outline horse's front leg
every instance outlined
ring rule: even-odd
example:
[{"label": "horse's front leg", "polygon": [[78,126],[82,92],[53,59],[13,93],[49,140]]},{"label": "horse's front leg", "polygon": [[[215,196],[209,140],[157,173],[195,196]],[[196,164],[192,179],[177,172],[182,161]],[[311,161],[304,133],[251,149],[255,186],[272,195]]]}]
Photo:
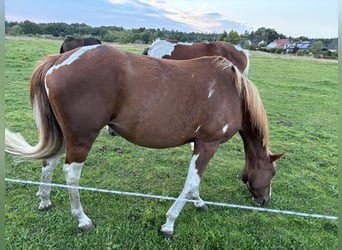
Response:
[{"label": "horse's front leg", "polygon": [[41,201],[40,200],[39,210],[42,210],[40,211],[51,209],[52,205],[50,198],[51,186],[49,185],[43,185],[46,184],[51,184],[53,171],[55,167],[58,163],[60,158],[59,154],[58,156],[43,161],[42,172],[41,178],[41,182],[45,183],[40,185],[37,194]]},{"label": "horse's front leg", "polygon": [[207,151],[200,153],[198,151],[196,155],[196,148],[191,160],[187,176],[184,187],[181,193],[177,199],[171,207],[166,214],[166,222],[161,228],[161,232],[165,238],[173,238],[174,224],[185,204],[187,198],[196,199],[195,206],[198,210],[206,210],[207,208],[204,202],[199,195],[199,189],[201,177],[206,166],[210,159],[216,151],[217,146]]},{"label": "horse's front leg", "polygon": [[75,188],[68,188],[69,192],[71,207],[71,211],[73,216],[77,218],[79,223],[78,225],[79,229],[83,230],[84,231],[88,231],[94,229],[95,227],[91,220],[90,220],[84,212],[82,206],[80,202],[80,197],[79,192],[77,187],[80,179],[81,173],[83,167],[83,163],[76,163],[74,162],[70,164],[64,164],[63,169],[67,184],[74,187]]}]

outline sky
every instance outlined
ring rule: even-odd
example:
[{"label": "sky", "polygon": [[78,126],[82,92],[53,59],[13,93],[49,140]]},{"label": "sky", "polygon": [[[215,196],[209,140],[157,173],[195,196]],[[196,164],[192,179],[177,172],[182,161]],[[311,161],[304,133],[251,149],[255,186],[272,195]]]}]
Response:
[{"label": "sky", "polygon": [[5,0],[5,17],[7,21],[21,21],[28,20],[38,23],[54,22],[77,23],[84,23],[93,27],[104,26],[117,26],[127,28],[156,28],[189,32],[219,33],[233,30],[239,33],[255,31],[261,27],[274,29],[279,33],[294,37],[305,36],[311,38],[329,38],[338,37],[338,0],[287,0],[283,1],[271,0]]}]

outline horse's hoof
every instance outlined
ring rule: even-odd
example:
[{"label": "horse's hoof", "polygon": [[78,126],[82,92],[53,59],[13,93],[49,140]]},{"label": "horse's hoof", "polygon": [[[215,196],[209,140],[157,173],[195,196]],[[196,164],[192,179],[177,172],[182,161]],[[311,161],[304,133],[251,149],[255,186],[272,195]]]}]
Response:
[{"label": "horse's hoof", "polygon": [[38,210],[41,211],[46,211],[54,207],[53,206],[50,202],[50,204],[44,205],[39,205]]},{"label": "horse's hoof", "polygon": [[161,231],[161,235],[162,234],[164,238],[171,240],[173,239],[173,232],[167,231]]},{"label": "horse's hoof", "polygon": [[113,136],[117,136],[118,135],[112,128],[108,127],[108,131],[107,129],[109,135]]},{"label": "horse's hoof", "polygon": [[201,206],[196,207],[198,206],[195,206],[196,210],[201,211],[207,211],[208,210],[208,206],[205,204]]},{"label": "horse's hoof", "polygon": [[86,225],[79,226],[79,228],[82,232],[86,232],[91,231],[95,229],[95,225],[91,222],[88,224],[84,224]]}]

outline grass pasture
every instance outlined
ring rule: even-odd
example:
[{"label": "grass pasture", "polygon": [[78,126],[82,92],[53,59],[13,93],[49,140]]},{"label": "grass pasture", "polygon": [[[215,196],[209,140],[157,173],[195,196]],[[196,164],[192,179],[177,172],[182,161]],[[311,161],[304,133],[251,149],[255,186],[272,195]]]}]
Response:
[{"label": "grass pasture", "polygon": [[[85,211],[98,227],[92,232],[82,233],[77,230],[77,222],[71,215],[68,194],[65,189],[53,188],[51,198],[55,208],[45,212],[38,212],[37,186],[6,182],[5,199],[5,249],[170,249],[337,249],[337,221],[251,211],[212,206],[205,212],[194,211],[192,204],[186,204],[175,225],[175,239],[171,241],[163,239],[159,233],[160,226],[165,222],[165,214],[173,201],[132,197],[87,191],[80,191],[82,203]],[[337,216],[338,211],[337,192],[337,86],[338,82],[337,63],[313,60],[299,60],[289,57],[272,57],[252,52],[251,59],[250,78],[258,88],[269,118],[271,151],[275,153],[286,152],[285,157],[277,163],[277,173],[273,180],[271,202],[267,208]],[[149,149],[136,146],[119,137],[110,138],[104,128],[94,144],[82,173],[81,186],[177,197],[183,187],[191,155],[189,145],[181,147],[162,150]],[[29,102],[28,81],[37,62],[45,55],[58,52],[61,42],[45,40],[25,40],[5,39],[5,126],[21,134],[32,144],[37,143],[37,134]],[[253,206],[249,192],[239,178],[244,161],[242,140],[237,134],[233,139],[222,145],[208,166],[201,183],[201,196],[204,200]],[[26,161],[6,154],[5,174],[7,178],[40,181],[40,163],[36,161]],[[53,183],[65,184],[61,163],[54,173]],[[119,48],[140,54],[142,48],[126,45]],[[123,153],[116,152],[116,147],[122,147]]]}]

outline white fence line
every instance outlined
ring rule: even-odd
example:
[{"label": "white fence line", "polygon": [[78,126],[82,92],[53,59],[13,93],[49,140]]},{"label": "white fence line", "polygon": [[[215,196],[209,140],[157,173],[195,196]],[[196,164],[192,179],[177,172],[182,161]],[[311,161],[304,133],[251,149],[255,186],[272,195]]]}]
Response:
[{"label": "white fence line", "polygon": [[[178,198],[157,195],[145,194],[133,192],[120,191],[103,189],[87,187],[77,186],[70,186],[62,184],[53,184],[55,183],[48,184],[40,182],[24,180],[17,179],[5,178],[5,181],[15,183],[37,185],[42,185],[54,187],[76,189],[90,191],[108,193],[114,194],[131,196],[138,197],[159,199],[166,200],[178,200]],[[207,201],[203,201],[208,205],[220,206],[223,207],[236,208],[255,211],[275,213],[305,217],[334,220],[338,220],[337,216],[326,215],[305,213],[285,210],[270,209],[266,208],[248,206],[232,204]],[[180,199],[189,202],[195,202],[195,200],[187,199]]]}]

